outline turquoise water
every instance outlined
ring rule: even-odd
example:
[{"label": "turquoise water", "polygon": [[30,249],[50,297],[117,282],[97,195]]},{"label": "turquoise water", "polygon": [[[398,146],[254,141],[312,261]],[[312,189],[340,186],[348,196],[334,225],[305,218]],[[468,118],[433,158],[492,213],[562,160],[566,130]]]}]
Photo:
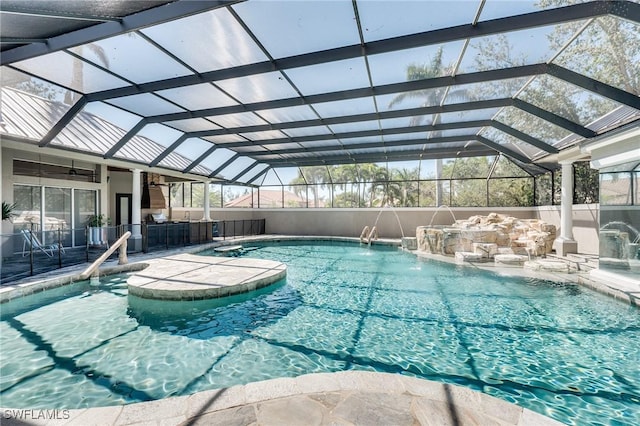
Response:
[{"label": "turquoise water", "polygon": [[131,403],[279,377],[349,369],[392,372],[463,385],[518,404],[570,424],[640,425],[640,310],[577,286],[510,278],[429,261],[389,248],[368,248],[348,243],[288,243],[261,245],[246,256],[277,260],[288,264],[287,281],[225,301],[165,302],[145,300],[126,295],[126,275],[102,277],[100,287],[90,287],[85,281],[1,305],[0,330],[0,406],[16,408],[73,408]]}]

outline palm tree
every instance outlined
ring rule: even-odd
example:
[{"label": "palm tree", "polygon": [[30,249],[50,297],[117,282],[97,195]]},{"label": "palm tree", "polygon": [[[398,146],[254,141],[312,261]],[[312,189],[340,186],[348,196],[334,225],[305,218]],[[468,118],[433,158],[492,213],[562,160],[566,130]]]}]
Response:
[{"label": "palm tree", "polygon": [[[72,80],[71,87],[83,87],[84,79],[84,62],[78,59],[73,61]],[[100,62],[107,68],[109,67],[109,59],[102,47],[93,43],[79,46],[78,50],[79,50],[78,54],[82,57],[84,47],[88,47],[90,51],[97,56]],[[80,98],[79,94],[73,91],[65,91],[64,104],[72,105]]]},{"label": "palm tree", "polygon": [[369,163],[360,165],[360,173],[362,181],[370,183],[369,194],[369,199],[367,207],[374,207],[377,200],[381,206],[384,205],[387,198],[387,184],[389,177],[386,167],[381,167],[372,163]]},{"label": "palm tree", "polygon": [[311,167],[298,168],[298,175],[289,184],[291,189],[299,196],[301,197],[303,185],[309,185],[308,187],[312,192],[314,199],[314,207],[319,207],[319,189],[324,189],[330,181],[327,168],[324,166],[309,166]]},{"label": "palm tree", "polygon": [[331,169],[331,174],[336,184],[336,188],[345,191],[345,195],[342,196],[342,205],[338,207],[359,207],[360,199],[359,190],[360,190],[358,166],[355,164],[344,164],[346,165],[333,166]]},{"label": "palm tree", "polygon": [[289,183],[289,189],[295,194],[299,197],[305,199],[308,204],[307,195],[307,183],[301,172],[298,168],[298,175],[293,179]]},{"label": "palm tree", "polygon": [[417,182],[419,178],[418,169],[411,169],[403,168],[392,170],[392,180],[394,181],[389,184],[388,196],[391,205],[403,207],[411,207],[417,205],[417,195],[418,187]]},{"label": "palm tree", "polygon": [[[420,104],[423,107],[439,105],[444,100],[445,94],[447,98],[463,100],[469,99],[467,91],[463,89],[447,91],[447,88],[442,87],[440,88],[424,89],[401,93],[393,98],[388,106],[390,109],[407,99],[420,99],[424,101]],[[428,62],[421,64],[411,64],[406,67],[406,81],[412,81],[435,78],[452,74],[454,69],[453,64],[445,65],[442,59],[443,51],[441,46],[433,57]],[[410,119],[410,125],[415,126],[420,125],[425,123],[429,116],[417,116]],[[442,183],[438,179],[436,191],[436,205],[442,205]],[[440,179],[442,168],[442,159],[436,159],[436,178]],[[430,132],[433,138],[441,136],[441,131]],[[439,114],[432,119],[430,124],[436,124],[439,119]]]}]

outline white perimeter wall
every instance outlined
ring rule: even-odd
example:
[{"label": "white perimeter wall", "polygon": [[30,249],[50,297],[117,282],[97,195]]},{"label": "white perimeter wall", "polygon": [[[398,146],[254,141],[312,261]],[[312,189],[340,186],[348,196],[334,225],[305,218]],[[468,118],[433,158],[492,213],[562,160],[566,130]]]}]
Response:
[{"label": "white perimeter wall", "polygon": [[[359,237],[365,225],[373,226],[379,216],[377,225],[380,238],[399,238],[401,234],[398,218],[402,226],[402,231],[405,236],[415,236],[415,227],[429,225],[433,218],[432,225],[449,225],[453,223],[452,213],[446,208],[442,208],[362,209],[315,209],[311,208],[297,209],[212,209],[211,216],[213,220],[252,219],[266,219],[266,232],[270,234],[297,235],[321,235]],[[574,237],[578,242],[579,252],[587,254],[598,254],[598,204],[573,206]],[[513,208],[452,208],[456,219],[463,219],[475,215],[486,215],[492,212],[525,219],[540,219],[557,226],[559,235],[560,223],[560,206]]]}]

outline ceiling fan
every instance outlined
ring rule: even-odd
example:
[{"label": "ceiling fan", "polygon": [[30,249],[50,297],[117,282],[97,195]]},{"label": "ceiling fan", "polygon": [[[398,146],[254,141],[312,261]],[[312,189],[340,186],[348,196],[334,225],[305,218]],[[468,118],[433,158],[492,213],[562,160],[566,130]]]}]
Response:
[{"label": "ceiling fan", "polygon": [[91,179],[91,181],[95,181],[96,174],[94,170],[78,168],[75,168],[75,163],[73,159],[72,162],[71,167],[58,165],[38,163],[38,175],[44,177],[52,177],[54,178],[71,180],[76,179]]}]

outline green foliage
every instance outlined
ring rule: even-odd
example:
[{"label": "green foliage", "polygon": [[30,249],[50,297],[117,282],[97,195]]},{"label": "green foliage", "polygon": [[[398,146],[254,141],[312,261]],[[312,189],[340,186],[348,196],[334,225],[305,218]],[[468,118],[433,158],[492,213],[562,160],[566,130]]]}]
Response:
[{"label": "green foliage", "polygon": [[599,203],[599,171],[590,168],[589,162],[578,162],[573,164],[574,172],[574,186],[573,203],[578,204],[582,204]]},{"label": "green foliage", "polygon": [[112,224],[111,223],[111,219],[107,217],[103,214],[98,214],[100,215],[93,215],[88,217],[87,221],[87,225],[90,227],[100,227],[108,225]]},{"label": "green foliage", "polygon": [[15,203],[10,204],[4,201],[2,203],[2,221],[7,220],[11,221],[16,215],[13,211],[17,208]]},{"label": "green foliage", "polygon": [[22,91],[42,97],[49,100],[55,100],[59,98],[63,92],[63,90],[51,85],[43,83],[34,79],[30,79],[21,82],[15,85],[15,88]]},{"label": "green foliage", "polygon": [[[308,180],[315,179],[308,184],[309,193],[317,196],[317,188],[326,188],[333,187],[333,207],[340,208],[366,207],[371,208],[388,206],[399,207],[420,207],[436,205],[437,180],[420,180],[418,168],[389,168],[375,164],[347,165],[323,166],[319,169],[311,170],[304,168],[289,184],[289,189],[301,197],[305,199]],[[441,180],[443,199],[442,204],[463,207],[490,206],[533,206],[533,178],[505,157],[471,157],[458,159],[443,166],[442,175],[455,178]],[[493,176],[488,180],[488,174],[493,166]],[[330,203],[325,201],[325,207],[331,207]]]}]

